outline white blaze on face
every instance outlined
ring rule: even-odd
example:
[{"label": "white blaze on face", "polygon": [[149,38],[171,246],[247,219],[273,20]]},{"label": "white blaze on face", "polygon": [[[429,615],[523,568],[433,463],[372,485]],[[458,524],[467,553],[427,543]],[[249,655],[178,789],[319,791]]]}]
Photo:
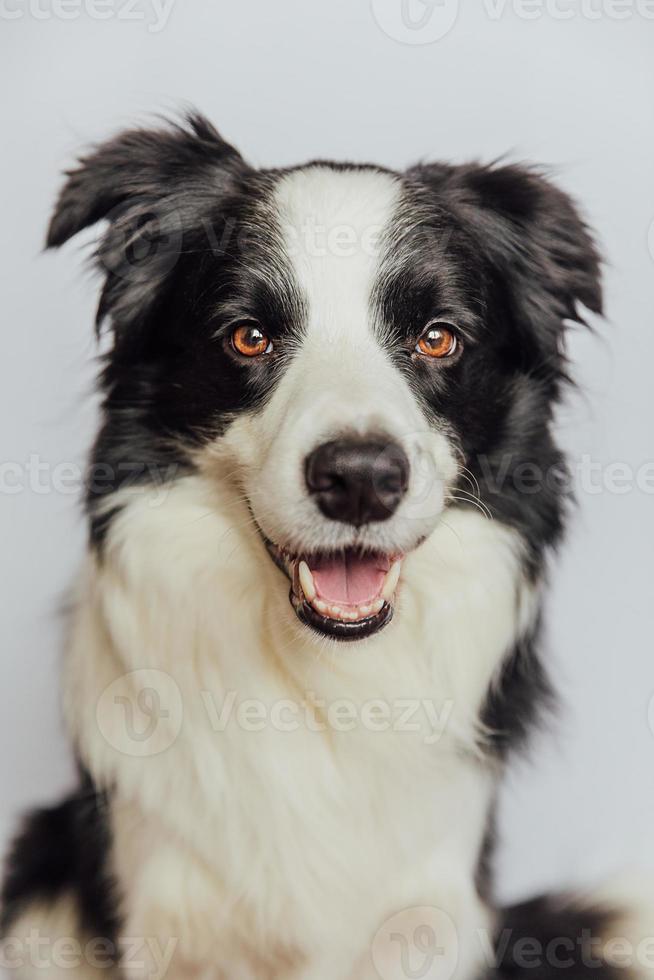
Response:
[{"label": "white blaze on face", "polygon": [[304,485],[304,460],[319,444],[346,434],[385,434],[402,445],[411,463],[410,488],[394,517],[362,532],[367,544],[385,551],[407,550],[432,529],[443,506],[443,482],[452,480],[457,470],[449,440],[430,426],[412,389],[383,346],[374,322],[373,295],[379,274],[383,237],[400,205],[402,186],[395,176],[371,169],[336,169],[326,166],[310,166],[281,177],[273,201],[287,259],[306,306],[305,331],[291,362],[263,412],[236,421],[227,439],[245,465],[246,489],[256,517],[264,532],[276,543],[299,548],[331,548],[350,543],[350,530],[322,517]]}]

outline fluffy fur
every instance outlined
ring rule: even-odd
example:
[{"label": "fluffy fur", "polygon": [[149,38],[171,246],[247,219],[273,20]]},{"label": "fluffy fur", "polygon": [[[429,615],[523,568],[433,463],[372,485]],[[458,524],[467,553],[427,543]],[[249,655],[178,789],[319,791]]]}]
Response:
[{"label": "fluffy fur", "polygon": [[[571,201],[536,172],[527,168],[429,165],[398,174],[376,167],[316,162],[286,171],[255,171],[197,115],[186,126],[127,133],[102,146],[69,174],[49,229],[48,245],[59,246],[86,226],[107,221],[96,255],[104,280],[97,322],[108,321],[113,340],[102,375],[103,417],[88,481],[89,553],[78,584],[64,671],[64,708],[82,772],[81,790],[59,807],[30,817],[9,858],[3,896],[4,959],[21,980],[41,975],[33,961],[34,933],[43,938],[50,976],[95,976],[304,980],[399,980],[410,975],[455,980],[559,975],[551,940],[572,943],[574,977],[650,977],[642,956],[620,964],[605,945],[627,907],[543,900],[505,911],[494,908],[490,875],[494,797],[507,753],[519,747],[551,695],[538,653],[540,602],[546,558],[561,536],[565,507],[565,466],[551,434],[552,411],[565,380],[564,321],[601,307],[597,252]],[[367,638],[345,645],[306,620],[288,555],[403,555],[400,585],[383,621],[371,619]],[[356,525],[321,514],[305,480],[305,460],[316,447],[335,439],[364,440],[373,433],[411,461],[407,487],[388,519]],[[457,353],[440,361],[422,357],[416,346],[427,325],[451,325]],[[271,353],[245,360],[232,345],[234,326],[243,323],[264,327]],[[82,952],[67,972],[54,957],[55,940],[70,937]],[[425,930],[445,938],[424,970]],[[525,962],[524,942],[542,943],[539,970]],[[577,942],[586,931],[598,940],[592,965]],[[99,938],[106,945],[102,964],[88,947]],[[631,918],[631,942],[646,929]]]}]

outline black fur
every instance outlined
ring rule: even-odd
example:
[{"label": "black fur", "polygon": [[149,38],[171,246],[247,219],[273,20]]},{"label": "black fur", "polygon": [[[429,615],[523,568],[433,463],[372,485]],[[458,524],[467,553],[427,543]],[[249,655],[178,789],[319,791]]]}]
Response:
[{"label": "black fur", "polygon": [[504,661],[501,672],[488,694],[480,716],[484,729],[488,734],[486,743],[500,758],[504,758],[509,749],[516,749],[523,746],[530,732],[543,716],[554,711],[555,700],[552,687],[538,652],[539,627],[537,623],[533,630],[523,637]]},{"label": "black fur", "polygon": [[[287,364],[305,324],[305,304],[279,245],[275,216],[267,204],[282,171],[255,171],[203,118],[193,114],[183,126],[128,132],[101,146],[68,176],[48,232],[47,246],[59,246],[87,226],[107,221],[95,258],[104,280],[96,322],[110,322],[112,342],[102,375],[103,423],[93,452],[86,491],[92,542],[98,550],[119,508],[110,495],[131,483],[163,483],[193,469],[192,449],[221,433],[236,412],[262,404]],[[532,169],[512,166],[436,166],[419,166],[402,175],[403,201],[374,300],[389,353],[410,379],[428,417],[446,426],[458,445],[466,470],[456,494],[520,532],[527,546],[526,565],[534,579],[542,574],[546,554],[561,538],[567,500],[565,464],[551,436],[552,412],[567,376],[564,339],[566,320],[581,320],[577,303],[600,312],[599,260],[594,244],[570,200]],[[103,814],[104,799],[85,776],[80,791],[58,807],[33,814],[13,848],[3,893],[4,932],[32,897],[50,898],[70,888],[79,894],[83,929],[113,939],[117,933],[116,897],[106,870],[111,840]],[[487,698],[481,719],[489,732],[487,750],[499,761],[523,742],[551,695],[533,632],[515,647]],[[524,975],[540,980],[558,976],[550,966],[523,972],[515,939],[533,933],[534,921],[541,923],[542,936],[578,935],[582,922],[543,903],[507,910],[503,923],[513,934],[492,977],[505,980]],[[454,324],[465,355],[441,365],[418,363],[410,355],[425,324],[436,316]],[[227,342],[232,324],[243,319],[262,321],[275,341],[276,356],[265,364],[239,361]],[[478,868],[479,891],[490,893],[492,834],[490,826]],[[568,975],[578,980],[591,975],[578,959]],[[597,980],[614,980],[606,969],[593,972]]]},{"label": "black fur", "polygon": [[26,818],[23,828],[14,841],[7,858],[0,902],[0,936],[10,936],[12,926],[30,902],[41,900],[48,902],[67,892],[76,897],[80,931],[89,937],[106,939],[109,944],[115,944],[119,925],[115,888],[108,869],[111,839],[107,816],[107,796],[95,788],[89,776],[83,772],[78,790],[59,805],[35,811]]},{"label": "black fur", "polygon": [[416,336],[434,316],[456,325],[465,345],[463,356],[434,371],[431,364],[404,363],[430,414],[450,425],[459,442],[468,471],[461,482],[462,495],[475,495],[501,521],[520,530],[529,547],[529,564],[534,575],[540,571],[545,550],[558,542],[562,533],[567,469],[551,437],[552,411],[567,375],[565,353],[565,321],[581,319],[578,302],[599,313],[601,306],[598,254],[588,232],[568,198],[529,168],[450,167],[440,164],[413,168],[405,177],[404,221],[398,227],[377,300],[384,319],[400,343],[407,330]]},{"label": "black fur", "polygon": [[579,906],[549,897],[542,897],[505,909],[502,914],[497,932],[495,950],[496,965],[482,980],[559,980],[562,976],[575,980],[619,980],[624,977],[623,971],[609,966],[597,955],[604,942],[610,937],[611,919],[607,911]]},{"label": "black fur", "polygon": [[[271,388],[274,378],[252,366],[245,367],[233,355],[225,338],[229,324],[237,318],[260,319],[277,339],[300,329],[302,302],[277,247],[275,223],[264,207],[275,177],[253,171],[204,119],[193,114],[186,125],[165,130],[128,132],[101,147],[69,174],[48,231],[47,246],[59,246],[84,228],[103,219],[109,223],[96,252],[96,262],[105,279],[97,314],[98,329],[109,318],[114,342],[101,378],[104,421],[93,452],[87,487],[92,542],[100,545],[110,520],[102,499],[135,482],[166,482],[191,469],[190,448],[219,434],[226,420],[245,406],[254,407]],[[272,267],[279,289],[272,291],[257,269]]]},{"label": "black fur", "polygon": [[[286,363],[284,351],[303,328],[304,304],[279,247],[274,216],[266,206],[281,171],[255,172],[202,117],[191,115],[186,127],[129,132],[102,146],[69,175],[49,230],[47,244],[55,247],[100,218],[110,222],[96,253],[105,280],[98,311],[98,323],[109,317],[115,341],[102,378],[105,395],[104,422],[93,456],[88,495],[93,540],[99,544],[108,523],[101,498],[132,481],[167,480],[192,467],[188,447],[216,436],[234,413],[264,399]],[[477,495],[494,516],[519,529],[529,544],[529,564],[537,575],[546,547],[557,543],[562,532],[564,465],[549,432],[553,405],[565,377],[564,320],[578,319],[577,302],[597,311],[601,306],[597,252],[570,200],[533,170],[517,167],[450,167],[440,164],[415,168],[402,175],[405,200],[376,300],[383,320],[396,338],[391,353],[406,367],[425,404],[426,411],[452,426],[468,470],[459,490]],[[442,370],[406,361],[412,338],[437,314],[455,323],[465,344],[465,356]],[[263,367],[236,361],[223,338],[237,317],[264,321],[281,354]]]}]

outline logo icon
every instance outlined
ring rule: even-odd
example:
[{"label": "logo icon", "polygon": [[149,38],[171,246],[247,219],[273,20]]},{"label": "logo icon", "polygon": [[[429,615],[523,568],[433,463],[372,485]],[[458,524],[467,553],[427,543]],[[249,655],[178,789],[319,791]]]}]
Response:
[{"label": "logo icon", "polygon": [[173,744],[181,730],[183,718],[183,708],[180,690],[172,677],[163,671],[152,669],[139,669],[120,676],[108,685],[102,693],[96,707],[96,718],[99,729],[108,744],[122,754],[135,757],[149,757],[163,752]]},{"label": "logo icon", "polygon": [[433,907],[415,907],[403,910],[387,920],[378,931],[372,943],[371,952],[373,964],[382,980],[449,980],[454,976],[458,963],[458,937],[456,927],[451,917],[443,910]]},{"label": "logo icon", "polygon": [[431,44],[445,37],[455,25],[459,10],[459,0],[371,0],[373,16],[380,28],[388,37],[401,43],[415,45]]}]

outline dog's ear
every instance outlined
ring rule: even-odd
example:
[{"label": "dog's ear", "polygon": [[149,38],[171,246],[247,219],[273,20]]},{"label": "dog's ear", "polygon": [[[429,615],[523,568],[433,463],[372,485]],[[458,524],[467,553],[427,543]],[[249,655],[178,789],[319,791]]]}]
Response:
[{"label": "dog's ear", "polygon": [[58,247],[84,229],[102,220],[109,222],[95,252],[96,263],[105,277],[97,314],[98,325],[109,315],[117,337],[126,326],[135,327],[147,316],[154,301],[162,297],[162,288],[193,233],[215,213],[218,203],[236,190],[244,175],[252,172],[240,156],[202,116],[193,113],[181,124],[160,129],[128,131],[103,144],[71,170],[57,202],[47,234],[46,247]]},{"label": "dog's ear", "polygon": [[593,239],[571,198],[532,168],[514,165],[445,167],[438,165],[433,169],[428,166],[415,168],[410,173],[427,181],[458,217],[463,227],[471,231],[476,245],[487,258],[522,341],[544,374],[563,372],[563,325],[566,320],[584,321],[579,304],[596,313],[602,313],[602,301],[599,254]]}]

